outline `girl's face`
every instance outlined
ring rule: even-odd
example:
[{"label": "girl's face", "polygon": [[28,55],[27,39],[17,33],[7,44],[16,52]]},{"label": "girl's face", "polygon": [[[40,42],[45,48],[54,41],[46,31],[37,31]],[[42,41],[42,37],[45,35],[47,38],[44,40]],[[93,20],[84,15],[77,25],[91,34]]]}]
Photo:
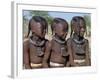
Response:
[{"label": "girl's face", "polygon": [[85,24],[83,20],[79,20],[81,21],[75,23],[71,26],[73,26],[73,31],[79,36],[83,37],[86,29]]},{"label": "girl's face", "polygon": [[46,31],[44,27],[42,26],[40,22],[36,22],[32,20],[30,27],[31,25],[31,31],[34,33],[36,33],[34,34],[41,38],[44,38],[46,33]]},{"label": "girl's face", "polygon": [[57,23],[59,24],[55,24],[55,34],[57,34],[60,38],[65,39],[67,35],[67,30],[66,30],[68,26],[64,25],[65,24]]}]

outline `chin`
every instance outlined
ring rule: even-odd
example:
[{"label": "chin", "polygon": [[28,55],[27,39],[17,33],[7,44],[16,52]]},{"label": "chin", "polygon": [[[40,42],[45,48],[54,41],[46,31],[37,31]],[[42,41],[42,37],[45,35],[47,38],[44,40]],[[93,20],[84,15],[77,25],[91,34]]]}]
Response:
[{"label": "chin", "polygon": [[79,35],[82,37],[84,37],[84,35]]},{"label": "chin", "polygon": [[65,40],[65,37],[60,38],[63,40]]},{"label": "chin", "polygon": [[46,37],[41,37],[41,39],[44,39]]}]

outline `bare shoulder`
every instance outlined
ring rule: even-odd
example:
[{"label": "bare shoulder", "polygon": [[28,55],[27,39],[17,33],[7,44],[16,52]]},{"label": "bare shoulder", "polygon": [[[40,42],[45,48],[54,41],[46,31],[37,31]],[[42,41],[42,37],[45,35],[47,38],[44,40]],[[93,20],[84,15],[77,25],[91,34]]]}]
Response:
[{"label": "bare shoulder", "polygon": [[67,42],[67,45],[71,45],[71,43],[72,39],[70,38],[68,38],[66,42]]},{"label": "bare shoulder", "polygon": [[48,40],[46,42],[46,47],[51,48],[51,46],[52,42]]},{"label": "bare shoulder", "polygon": [[23,41],[23,45],[25,46],[29,44],[29,38],[25,38]]}]

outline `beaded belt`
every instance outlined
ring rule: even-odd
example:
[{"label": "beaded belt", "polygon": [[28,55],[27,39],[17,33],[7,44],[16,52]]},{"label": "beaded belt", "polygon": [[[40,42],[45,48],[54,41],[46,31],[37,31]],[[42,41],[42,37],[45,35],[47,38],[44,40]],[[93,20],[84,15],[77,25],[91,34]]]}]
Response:
[{"label": "beaded belt", "polygon": [[30,63],[31,67],[42,67],[42,63],[36,64],[34,63]]},{"label": "beaded belt", "polygon": [[65,65],[63,64],[52,62],[50,60],[50,66],[56,66],[61,67],[59,66],[63,67]]},{"label": "beaded belt", "polygon": [[81,63],[85,62],[85,59],[81,59],[83,60],[74,60],[75,63]]}]

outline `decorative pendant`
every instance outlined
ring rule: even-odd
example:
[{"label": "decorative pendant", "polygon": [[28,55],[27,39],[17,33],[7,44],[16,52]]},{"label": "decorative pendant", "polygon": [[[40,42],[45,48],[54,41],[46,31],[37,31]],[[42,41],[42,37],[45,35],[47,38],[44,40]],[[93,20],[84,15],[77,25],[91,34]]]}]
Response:
[{"label": "decorative pendant", "polygon": [[68,55],[67,51],[65,47],[61,47],[61,55],[64,56],[68,56]]},{"label": "decorative pendant", "polygon": [[37,56],[43,56],[44,54],[44,52],[43,52],[41,47],[37,47],[36,50],[37,48]]},{"label": "decorative pendant", "polygon": [[57,38],[54,36],[53,35],[53,40],[57,42],[60,46],[60,51],[62,52],[60,52],[63,57],[68,56],[68,55],[65,45],[66,45],[66,41],[65,40],[61,40]]},{"label": "decorative pendant", "polygon": [[76,44],[75,51],[77,54],[85,54],[85,52],[83,48],[82,49],[82,45]]}]

